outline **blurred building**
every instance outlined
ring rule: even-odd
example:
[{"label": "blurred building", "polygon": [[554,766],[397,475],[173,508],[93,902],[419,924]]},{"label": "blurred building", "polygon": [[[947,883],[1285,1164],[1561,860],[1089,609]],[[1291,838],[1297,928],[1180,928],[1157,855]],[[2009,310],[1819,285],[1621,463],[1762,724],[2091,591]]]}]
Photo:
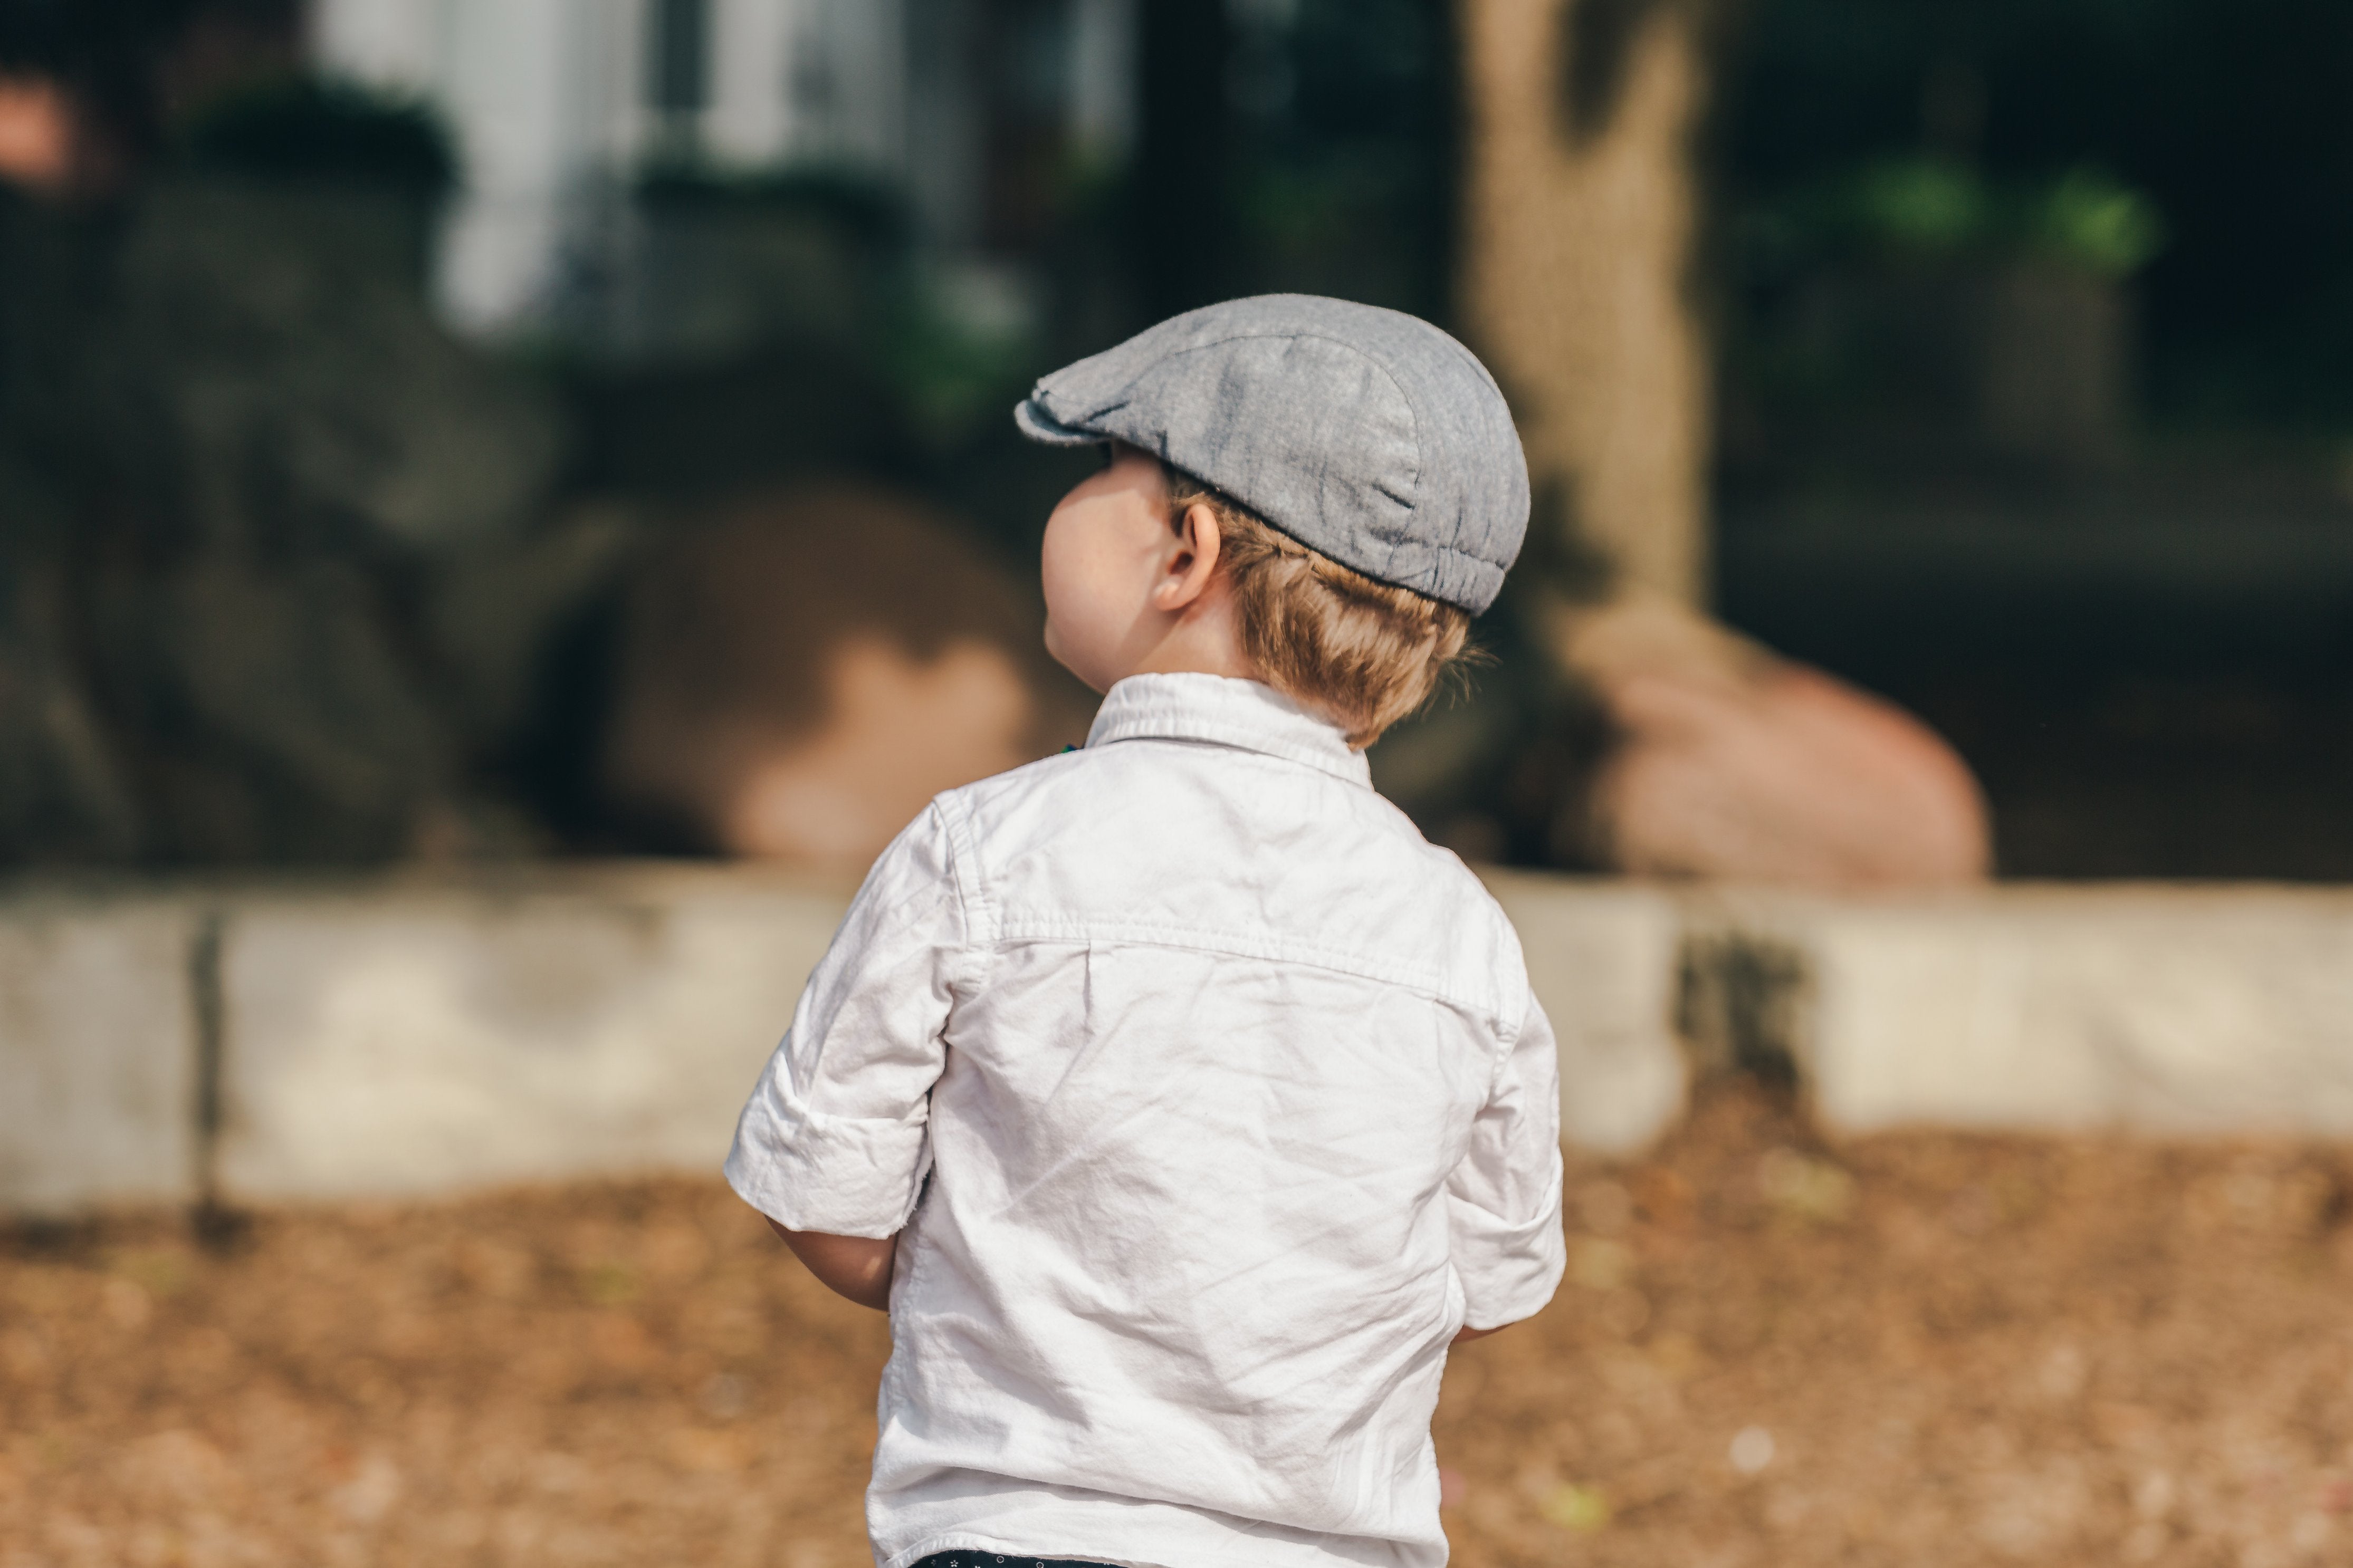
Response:
[{"label": "blurred building", "polygon": [[661,354],[682,331],[667,310],[661,237],[636,198],[648,174],[665,171],[741,184],[795,171],[868,181],[906,198],[924,246],[978,310],[1012,308],[1002,241],[1039,168],[1119,163],[1134,137],[1134,0],[317,0],[311,45],[322,69],[423,97],[444,112],[460,142],[466,188],[442,239],[437,286],[445,314],[463,329],[494,335],[575,331],[623,353]]}]

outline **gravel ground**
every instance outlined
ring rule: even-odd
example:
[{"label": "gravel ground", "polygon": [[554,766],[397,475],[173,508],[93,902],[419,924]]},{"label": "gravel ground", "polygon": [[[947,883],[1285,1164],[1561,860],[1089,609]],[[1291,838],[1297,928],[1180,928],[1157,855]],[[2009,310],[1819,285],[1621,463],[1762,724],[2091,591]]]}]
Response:
[{"label": "gravel ground", "polygon": [[[2353,1564],[2353,1148],[1898,1136],[1825,1147],[1756,1089],[1716,1092],[1649,1162],[1570,1172],[1571,1282],[1543,1318],[1457,1353],[1437,1426],[1458,1562],[1472,1565],[2186,1564]],[[712,1184],[668,1182],[512,1194],[447,1205],[264,1214],[201,1246],[175,1216],[129,1215],[0,1245],[0,1566],[693,1563],[854,1568],[866,1560],[859,1507],[884,1322],[819,1291],[736,1201]]]}]

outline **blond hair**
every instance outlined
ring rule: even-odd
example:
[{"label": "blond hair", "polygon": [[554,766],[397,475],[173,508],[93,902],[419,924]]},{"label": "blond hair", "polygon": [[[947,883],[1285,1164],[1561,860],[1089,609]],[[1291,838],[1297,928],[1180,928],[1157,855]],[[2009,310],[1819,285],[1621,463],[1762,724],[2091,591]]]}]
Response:
[{"label": "blond hair", "polygon": [[1164,466],[1172,528],[1181,529],[1187,510],[1200,503],[1212,510],[1221,536],[1220,566],[1235,595],[1242,650],[1268,684],[1301,704],[1322,711],[1338,722],[1350,746],[1361,750],[1426,703],[1449,668],[1464,660],[1470,616],[1465,611],[1401,587],[1377,582],[1292,539],[1237,501],[1174,468]]}]

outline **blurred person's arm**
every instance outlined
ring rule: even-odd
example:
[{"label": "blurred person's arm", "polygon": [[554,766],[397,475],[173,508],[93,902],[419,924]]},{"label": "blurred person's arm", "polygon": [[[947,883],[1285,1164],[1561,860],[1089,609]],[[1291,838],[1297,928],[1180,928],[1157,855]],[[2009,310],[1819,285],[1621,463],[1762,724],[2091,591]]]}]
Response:
[{"label": "blurred person's arm", "polygon": [[860,1305],[887,1312],[895,1258],[896,1236],[879,1239],[790,1230],[771,1217],[766,1222],[812,1274],[831,1291]]}]

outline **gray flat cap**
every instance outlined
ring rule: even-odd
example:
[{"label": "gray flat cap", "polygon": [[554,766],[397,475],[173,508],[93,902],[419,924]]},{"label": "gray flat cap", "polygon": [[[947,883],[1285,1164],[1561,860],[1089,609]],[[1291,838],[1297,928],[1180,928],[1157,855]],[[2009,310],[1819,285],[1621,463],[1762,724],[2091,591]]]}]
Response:
[{"label": "gray flat cap", "polygon": [[1492,604],[1524,541],[1531,499],[1525,458],[1506,405],[1492,376],[1467,349],[1436,327],[1408,314],[1327,298],[1278,294],[1229,301],[1183,314],[1043,378],[1015,412],[1018,425],[1030,438],[1058,446],[1124,441],[1230,496],[1294,539],[1366,574],[1478,614]]}]

